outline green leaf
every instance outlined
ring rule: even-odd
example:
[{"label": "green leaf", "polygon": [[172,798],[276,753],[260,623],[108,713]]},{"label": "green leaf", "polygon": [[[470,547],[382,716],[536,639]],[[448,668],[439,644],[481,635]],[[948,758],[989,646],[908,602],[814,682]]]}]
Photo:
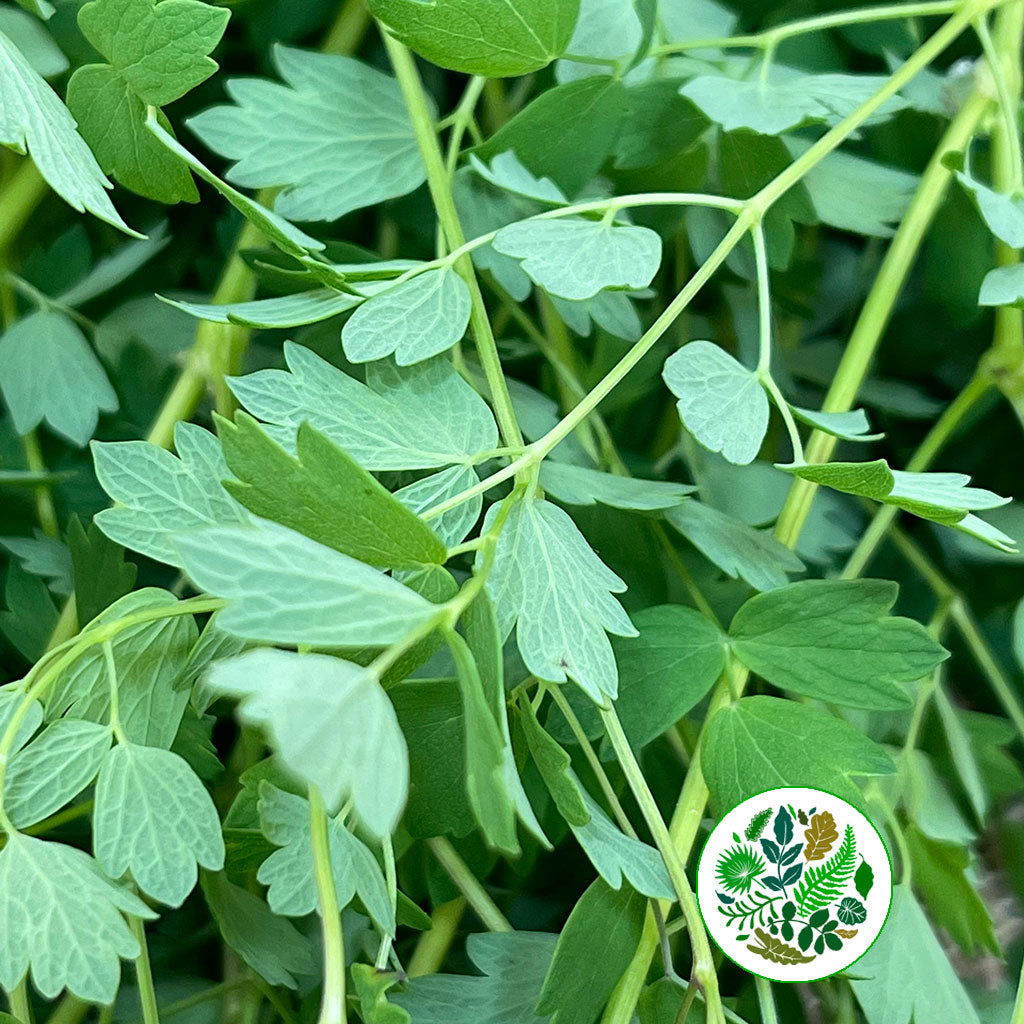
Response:
[{"label": "green leaf", "polygon": [[474,828],[475,820],[468,798],[465,744],[466,724],[458,682],[452,679],[408,679],[388,691],[409,750],[410,772],[409,797],[403,820],[404,827],[415,839],[440,835],[465,836]]},{"label": "green leaf", "polygon": [[619,509],[645,511],[661,511],[677,505],[696,489],[692,486],[666,481],[645,480],[633,477],[620,476],[583,466],[546,460],[541,466],[540,482],[545,491],[560,502],[571,505],[591,506],[598,503]]},{"label": "green leaf", "polygon": [[[1018,249],[1024,247],[1024,196],[1003,194],[988,187],[963,170],[956,170],[956,178],[976,205],[985,223],[994,236],[1011,248]],[[954,168],[957,161],[955,156],[952,161]]]},{"label": "green leaf", "polygon": [[858,980],[852,980],[851,985],[869,1024],[910,1024],[910,1021],[955,1020],[964,1024],[979,1024],[979,1017],[916,899],[904,885],[894,887],[890,911],[879,937],[858,962],[855,969]]},{"label": "green leaf", "polygon": [[239,412],[234,422],[218,417],[217,426],[228,468],[239,480],[225,480],[224,489],[257,516],[282,524],[359,561],[381,567],[403,569],[444,562],[447,548],[433,530],[328,438],[305,422],[299,426],[295,459],[263,431],[252,417]]},{"label": "green leaf", "polygon": [[647,900],[626,885],[616,892],[599,878],[585,892],[571,913],[559,938],[536,1008],[537,1013],[550,1016],[551,1024],[593,1024],[635,953],[640,942]]},{"label": "green leaf", "polygon": [[[603,564],[566,513],[545,500],[513,500],[497,544],[487,587],[496,609],[501,634],[507,636],[515,624],[518,647],[528,670],[540,678],[557,683],[572,678],[596,703],[603,706],[617,695],[617,670],[606,631],[627,637],[637,633],[619,603],[611,595],[625,590],[625,584]],[[496,504],[489,511],[482,530],[487,533],[502,508]]]},{"label": "green leaf", "polygon": [[[513,152],[521,165],[533,175],[553,181],[565,195],[574,196],[596,175],[612,151],[630,112],[628,94],[621,80],[602,75],[554,87],[543,92],[497,131],[475,151],[476,157],[489,162],[508,152]],[[496,183],[508,186],[499,178]]]},{"label": "green leaf", "polygon": [[647,228],[578,218],[520,220],[501,229],[493,241],[494,250],[522,261],[522,268],[534,282],[553,295],[574,300],[589,299],[604,288],[641,289],[650,284],[658,270],[661,260],[661,240],[655,232]]},{"label": "green leaf", "polygon": [[533,1011],[558,939],[555,935],[537,932],[514,931],[503,933],[470,935],[467,942],[467,952],[472,962],[484,976],[437,974],[409,979],[406,991],[394,994],[391,1001],[408,1011],[417,1024],[542,1024],[542,1019]]},{"label": "green leaf", "polygon": [[345,449],[359,464],[370,470],[435,468],[457,463],[471,463],[473,454],[495,448],[499,439],[492,414],[480,396],[453,369],[450,360],[439,358],[402,369],[386,361],[368,365],[366,385],[348,376],[302,346],[285,343],[285,357],[290,371],[266,370],[228,380],[239,401],[258,419],[295,431],[304,420]]},{"label": "green leaf", "polygon": [[360,1015],[365,1024],[411,1024],[411,1018],[407,1011],[389,1002],[386,994],[399,980],[399,975],[385,973],[366,963],[357,963],[352,965],[351,970],[353,981],[359,1001]]},{"label": "green leaf", "polygon": [[679,400],[677,404],[681,420],[698,442],[713,452],[719,452],[731,463],[746,465],[756,458],[767,430],[769,415],[769,400],[756,371],[748,370],[720,347],[710,342],[698,340],[685,345],[666,360],[663,375],[666,384]]},{"label": "green leaf", "polygon": [[[207,56],[221,39],[230,16],[228,10],[190,0],[94,0],[78,10],[78,23],[84,35],[109,63],[80,66],[68,84],[68,104],[102,168],[131,190],[161,202],[196,201],[199,196],[186,166],[169,152],[146,129],[146,106],[158,108],[183,96],[217,71],[217,64]],[[170,133],[170,123],[158,112],[161,125]]]},{"label": "green leaf", "polygon": [[89,622],[115,601],[131,591],[137,575],[137,566],[124,560],[124,548],[108,539],[93,520],[85,530],[77,516],[73,516],[69,524],[67,537],[73,566],[75,605],[79,623]]},{"label": "green leaf", "polygon": [[[142,622],[121,630],[110,642],[116,670],[121,724],[128,738],[134,743],[166,749],[173,743],[189,694],[184,682],[188,655],[196,640],[197,629],[192,616],[179,615]],[[110,679],[102,647],[97,642],[61,672],[47,697],[47,717],[52,718],[63,715],[108,724],[110,713]],[[145,588],[125,596],[104,610],[85,630],[98,627],[134,613],[161,607],[173,607],[177,600],[169,592],[155,588]]]},{"label": "green leaf", "polygon": [[324,288],[306,292],[263,299],[222,304],[206,304],[181,301],[159,296],[167,304],[208,322],[266,328],[281,328],[317,323],[354,308],[364,301],[361,295]]},{"label": "green leaf", "polygon": [[120,982],[120,959],[136,959],[140,950],[121,912],[150,920],[156,915],[134,894],[110,881],[91,857],[79,850],[61,844],[39,840],[16,832],[9,835],[0,855],[0,915],[5,941],[0,944],[0,985],[11,992],[31,969],[34,986],[44,998],[52,1000],[65,988],[83,1000],[104,1004],[113,1003]]},{"label": "green leaf", "polygon": [[96,784],[94,820],[94,848],[97,859],[107,873],[116,878],[129,872],[141,890],[154,899],[171,906],[180,906],[195,886],[198,878],[197,863],[213,871],[223,868],[224,846],[217,812],[210,795],[184,759],[170,751],[128,743],[118,743],[107,753]]},{"label": "green leaf", "polygon": [[426,271],[373,296],[358,308],[342,328],[342,342],[347,358],[355,364],[378,359],[394,354],[397,363],[402,366],[414,364],[444,352],[461,339],[469,322],[471,300],[468,288],[460,276],[450,266]]},{"label": "green leaf", "polygon": [[35,71],[44,78],[52,78],[64,73],[69,67],[68,59],[39,20],[25,11],[5,5],[0,11],[0,30],[21,53]]},{"label": "green leaf", "polygon": [[299,987],[295,975],[314,976],[319,967],[312,943],[288,921],[274,914],[260,897],[232,883],[223,872],[202,872],[201,887],[208,906],[225,942],[268,984],[276,986],[282,985],[294,989]]},{"label": "green leaf", "polygon": [[364,668],[330,656],[263,649],[214,663],[205,683],[216,692],[240,698],[239,714],[243,721],[263,727],[281,760],[302,782],[318,787],[330,812],[335,813],[348,796],[360,820],[379,836],[392,833],[406,801],[408,786],[408,751],[392,706],[374,674]]},{"label": "green leaf", "polygon": [[[279,848],[261,866],[257,875],[258,880],[269,887],[267,898],[273,913],[288,916],[304,916],[318,909],[318,897],[314,874],[309,805],[305,799],[277,788],[265,780],[259,787],[259,811],[261,826],[268,839]],[[393,937],[396,925],[387,885],[376,860],[364,844],[345,827],[341,815],[330,819],[328,825],[328,842],[339,910],[344,909],[357,894],[370,915],[382,930]]]},{"label": "green leaf", "polygon": [[850,778],[856,776],[887,775],[895,768],[883,749],[846,722],[806,705],[767,696],[745,697],[716,713],[709,723],[702,747],[701,765],[716,808],[720,816],[746,798],[771,787],[802,786],[827,790],[863,810],[864,804],[860,791]]},{"label": "green leaf", "polygon": [[528,695],[521,693],[518,703],[522,728],[532,757],[550,793],[559,812],[570,826],[584,826],[590,819],[591,815],[584,801],[584,797],[577,779],[571,774],[571,757],[541,725]]},{"label": "green leaf", "polygon": [[1019,307],[1024,306],[1024,267],[1020,263],[1009,266],[992,269],[983,279],[978,299],[979,304],[983,306],[1010,306]]},{"label": "green leaf", "polygon": [[891,470],[885,459],[867,463],[838,463],[807,465],[782,465],[777,467],[809,481],[895,506],[918,516],[970,534],[1003,551],[1013,552],[1017,549],[1014,540],[970,512],[974,510],[995,508],[1006,504],[1011,500],[983,489],[969,487],[970,477],[960,473],[926,473]]},{"label": "green leaf", "polygon": [[218,615],[221,628],[244,639],[276,643],[350,647],[386,645],[403,639],[412,631],[439,617],[438,608],[409,588],[376,569],[277,524],[265,520],[250,528],[213,528],[175,535],[183,568],[202,590],[229,600],[229,605]]},{"label": "green leaf", "polygon": [[277,44],[273,49],[273,64],[286,85],[254,78],[229,80],[227,90],[235,104],[214,107],[188,120],[188,125],[210,149],[236,162],[227,173],[228,180],[247,188],[281,187],[273,206],[282,217],[303,221],[334,220],[348,212],[411,192],[424,181],[425,171],[401,92],[393,78],[350,57],[309,52]]},{"label": "green leaf", "polygon": [[[623,124],[614,147],[614,162],[616,169],[628,170],[646,167],[666,161],[687,150],[704,134],[709,125],[708,120],[693,103],[680,94],[677,80],[654,80],[630,86],[626,95],[629,105],[629,115]],[[672,124],[672,132],[665,131],[665,124]]]},{"label": "green leaf", "polygon": [[[15,735],[11,753],[16,754],[29,740],[39,727],[43,720],[43,709],[38,700],[33,699],[24,715]],[[25,698],[25,692],[15,684],[8,684],[0,689],[0,736],[5,732]]]},{"label": "green leaf", "polygon": [[71,553],[66,545],[37,529],[32,537],[0,537],[0,547],[6,548],[19,562],[22,568],[29,574],[45,579],[50,590],[56,594],[65,595],[72,593],[74,589]]},{"label": "green leaf", "polygon": [[652,898],[674,900],[674,890],[663,861],[657,850],[645,843],[623,834],[573,776],[573,781],[582,797],[589,820],[581,825],[570,822],[573,833],[605,883],[613,889],[620,890],[625,879],[634,890]]},{"label": "green leaf", "polygon": [[881,439],[885,435],[880,433],[870,433],[870,426],[864,411],[860,409],[839,413],[831,413],[806,409],[788,404],[796,419],[808,424],[818,430],[847,441],[869,442]]},{"label": "green leaf", "polygon": [[91,722],[70,719],[53,722],[30,743],[11,758],[5,779],[4,809],[16,828],[26,828],[44,819],[75,798],[96,777],[111,742],[111,733],[107,726]]},{"label": "green leaf", "polygon": [[88,212],[130,234],[137,235],[124,222],[113,206],[105,190],[111,187],[91,151],[76,130],[75,120],[56,94],[7,36],[0,30],[0,93],[6,98],[0,113],[0,145],[8,146],[19,153],[29,153],[39,172],[55,192],[79,212]]},{"label": "green leaf", "polygon": [[738,658],[750,669],[777,687],[845,706],[880,709],[908,707],[913,701],[905,684],[925,678],[949,653],[915,620],[889,615],[898,593],[897,584],[880,580],[807,580],[750,599],[738,610],[729,628],[730,646]]},{"label": "green leaf", "polygon": [[370,0],[371,10],[397,38],[433,63],[457,71],[490,77],[519,76],[543,67],[563,53],[576,21],[580,0],[388,0]]},{"label": "green leaf", "polygon": [[[760,80],[740,81],[719,75],[704,75],[694,78],[682,87],[682,94],[693,102],[713,121],[727,131],[744,129],[767,135],[777,135],[792,128],[813,123],[836,124],[877,92],[887,81],[886,77],[832,73],[812,75],[778,64],[772,66],[767,84]],[[900,97],[891,97],[864,123],[871,124],[887,120],[908,104]]]},{"label": "green leaf", "polygon": [[118,409],[118,399],[102,366],[79,327],[64,313],[50,309],[33,313],[18,321],[0,337],[0,388],[18,433],[25,434],[44,422],[55,432],[76,446],[84,446],[93,435],[101,412],[112,413]]},{"label": "green leaf", "polygon": [[171,538],[177,533],[217,525],[241,525],[249,522],[251,518],[244,508],[227,493],[220,482],[230,474],[220,446],[214,435],[196,425],[180,422],[175,426],[174,437],[178,457],[157,446],[144,441],[96,442],[91,445],[97,478],[106,492],[120,507],[101,510],[93,521],[112,540],[164,563],[180,566],[180,556]]},{"label": "green leaf", "polygon": [[[394,497],[409,509],[418,515],[476,485],[480,481],[476,471],[469,465],[455,465],[425,477],[394,492]],[[430,519],[429,524],[447,546],[452,547],[463,541],[479,518],[482,507],[483,498],[480,494],[443,513]]]},{"label": "green leaf", "polygon": [[640,636],[630,639],[615,639],[612,644],[619,670],[619,696],[616,702],[616,711],[631,745],[638,748],[648,744],[677,722],[703,699],[725,667],[726,645],[720,630],[712,621],[692,608],[679,605],[665,605],[645,609],[631,617]]},{"label": "green leaf", "polygon": [[854,884],[857,891],[861,898],[866,900],[874,884],[874,872],[867,860],[862,860],[854,875]]},{"label": "green leaf", "polygon": [[58,618],[58,613],[48,588],[43,581],[13,564],[7,570],[3,596],[8,609],[0,612],[0,630],[17,650],[30,662],[34,662],[44,654]]},{"label": "green leaf", "polygon": [[957,844],[932,840],[911,823],[904,833],[918,889],[935,924],[946,929],[967,956],[976,956],[984,949],[998,957],[1003,956],[988,909],[967,876],[971,858],[968,850]]},{"label": "green leaf", "polygon": [[788,582],[787,574],[804,571],[803,562],[789,549],[780,543],[769,530],[755,528],[703,502],[688,500],[666,511],[665,520],[681,533],[710,561],[731,578],[741,578],[757,590],[766,591],[783,586]]}]

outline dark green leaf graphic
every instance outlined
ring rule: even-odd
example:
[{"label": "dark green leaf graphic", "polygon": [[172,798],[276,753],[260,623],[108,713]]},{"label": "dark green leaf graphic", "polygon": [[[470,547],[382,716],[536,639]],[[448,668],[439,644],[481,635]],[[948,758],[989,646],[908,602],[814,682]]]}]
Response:
[{"label": "dark green leaf graphic", "polygon": [[752,841],[756,840],[760,837],[771,818],[772,813],[770,808],[765,808],[754,816],[749,823],[745,832],[745,836],[747,840]]},{"label": "dark green leaf graphic", "polygon": [[844,897],[841,901],[835,913],[841,922],[848,925],[856,925],[861,923],[866,919],[867,913],[866,909],[860,901],[852,897]]},{"label": "dark green leaf graphic", "polygon": [[820,911],[838,898],[853,874],[856,857],[856,845],[852,826],[847,825],[843,841],[838,851],[822,865],[808,868],[803,879],[795,892],[795,898],[802,915],[811,911]]},{"label": "dark green leaf graphic", "polygon": [[862,899],[866,899],[874,884],[874,874],[873,870],[868,862],[862,858],[861,863],[854,876],[854,884],[857,891]]},{"label": "dark green leaf graphic", "polygon": [[774,822],[774,833],[777,841],[780,846],[785,846],[790,843],[793,837],[793,819],[785,807],[780,807]]}]

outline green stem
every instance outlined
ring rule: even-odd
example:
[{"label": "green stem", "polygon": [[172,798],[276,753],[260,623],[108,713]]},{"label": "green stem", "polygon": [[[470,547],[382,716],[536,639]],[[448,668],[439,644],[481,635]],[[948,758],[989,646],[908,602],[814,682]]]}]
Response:
[{"label": "green stem", "polygon": [[[53,499],[50,483],[43,483],[34,487],[34,497],[38,518],[43,532],[51,538],[59,539],[59,524]],[[27,465],[30,471],[40,474],[46,474],[47,468],[43,459],[36,430],[30,430],[22,439]]]},{"label": "green stem", "polygon": [[140,918],[129,915],[128,919],[130,928],[140,947],[140,952],[135,961],[136,979],[144,1024],[160,1024],[160,1019],[144,924]]},{"label": "green stem", "polygon": [[90,1004],[69,993],[62,998],[56,1009],[47,1018],[46,1024],[80,1024],[94,1007]]},{"label": "green stem", "polygon": [[1009,1024],[1024,1024],[1024,967],[1022,967],[1018,983],[1017,991],[1014,1006]]},{"label": "green stem", "polygon": [[347,1018],[346,997],[346,965],[342,926],[329,848],[328,818],[319,789],[310,785],[309,794],[313,863],[323,935],[324,965],[321,1008],[317,1024],[345,1024]]},{"label": "green stem", "polygon": [[[415,136],[426,167],[428,184],[441,228],[451,251],[464,245],[466,241],[451,190],[449,174],[437,135],[433,117],[415,62],[409,50],[395,39],[382,27],[382,36],[412,121]],[[523,439],[516,419],[486,307],[470,257],[464,253],[455,262],[455,268],[465,282],[471,297],[470,324],[490,393],[497,420],[505,445],[522,447]]]},{"label": "green stem", "polygon": [[[927,469],[977,403],[990,389],[991,383],[984,375],[976,373],[954,401],[945,409],[906,464],[906,471],[920,472]],[[850,579],[861,576],[900,511],[895,505],[880,505],[876,511],[870,523],[857,544],[841,574],[841,578]]]},{"label": "green stem", "polygon": [[437,973],[443,965],[467,906],[465,898],[461,896],[436,907],[431,917],[431,929],[421,934],[408,965],[407,973],[410,978],[414,978]]},{"label": "green stem", "polygon": [[774,995],[770,981],[756,974],[755,983],[761,1014],[762,1024],[780,1024],[775,1003]]},{"label": "green stem", "polygon": [[0,192],[0,264],[4,263],[6,254],[19,233],[48,192],[48,186],[31,159],[26,158]]},{"label": "green stem", "polygon": [[513,930],[510,924],[481,884],[446,837],[434,837],[426,840],[428,846],[467,902],[490,932],[508,932]]},{"label": "green stem", "polygon": [[[826,412],[850,411],[868,371],[896,302],[951,178],[951,172],[943,162],[945,155],[962,150],[967,144],[991,100],[982,92],[975,89],[948,127],[925,171],[915,194],[881,264],[822,406]],[[776,527],[777,537],[789,546],[794,546],[806,520],[817,485],[797,477],[791,487]],[[821,431],[813,431],[806,447],[806,460],[812,464],[827,462],[835,448],[836,438]],[[963,18],[948,21],[946,27],[956,20],[963,29]],[[943,32],[944,46],[949,33]]]},{"label": "green stem", "polygon": [[27,977],[25,977],[12,989],[7,992],[12,1015],[23,1024],[33,1024],[34,1019],[28,989]]},{"label": "green stem", "polygon": [[704,994],[708,1021],[725,1024],[718,988],[717,974],[704,926],[696,900],[686,875],[684,863],[672,839],[615,711],[612,707],[601,712],[602,721],[618,760],[668,871],[687,926],[693,955],[693,967],[692,978]]}]

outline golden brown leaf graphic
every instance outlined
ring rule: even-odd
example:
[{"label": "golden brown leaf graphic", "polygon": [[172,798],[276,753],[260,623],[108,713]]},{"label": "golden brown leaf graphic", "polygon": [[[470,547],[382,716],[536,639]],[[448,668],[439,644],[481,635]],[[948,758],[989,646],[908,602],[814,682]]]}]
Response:
[{"label": "golden brown leaf graphic", "polygon": [[814,861],[823,859],[838,838],[838,831],[833,816],[828,811],[823,811],[812,816],[809,827],[804,832],[807,843],[804,850],[804,856],[807,861]]},{"label": "golden brown leaf graphic", "polygon": [[747,949],[770,961],[786,965],[800,963],[806,963],[816,959],[814,955],[806,955],[796,948],[788,945],[762,928],[756,928],[755,932],[762,946],[748,945]]},{"label": "golden brown leaf graphic", "polygon": [[851,939],[857,935],[859,929],[842,929],[836,928],[835,932],[838,936],[844,939]]}]

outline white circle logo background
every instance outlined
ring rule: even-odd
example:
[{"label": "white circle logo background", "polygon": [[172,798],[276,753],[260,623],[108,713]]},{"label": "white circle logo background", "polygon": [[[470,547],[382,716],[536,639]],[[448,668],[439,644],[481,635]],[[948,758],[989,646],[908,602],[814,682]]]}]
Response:
[{"label": "white circle logo background", "polygon": [[892,894],[892,869],[879,833],[866,816],[845,801],[819,789],[791,787],[765,791],[738,804],[716,826],[702,851],[697,872],[697,897],[705,925],[724,953],[747,971],[778,982],[816,981],[844,970],[862,956],[876,939],[888,915]]}]

